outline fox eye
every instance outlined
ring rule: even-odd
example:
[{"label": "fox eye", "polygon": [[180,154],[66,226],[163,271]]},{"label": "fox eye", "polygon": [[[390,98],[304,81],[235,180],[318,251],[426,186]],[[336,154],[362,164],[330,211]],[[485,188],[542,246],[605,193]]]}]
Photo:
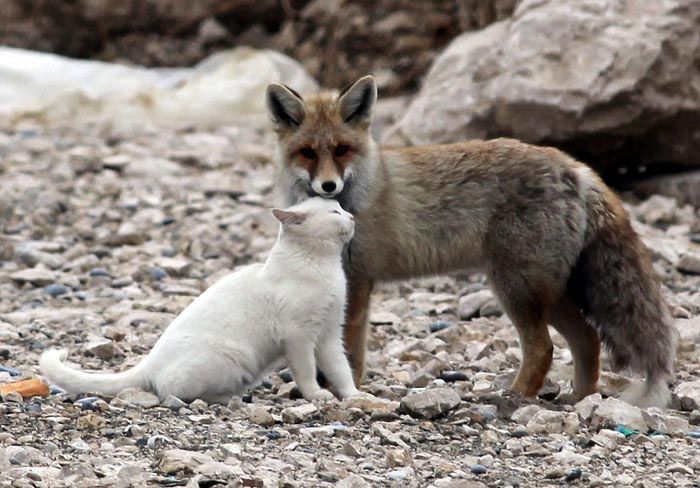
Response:
[{"label": "fox eye", "polygon": [[340,212],[337,210],[333,210],[329,213],[332,213],[340,215]]},{"label": "fox eye", "polygon": [[315,150],[309,147],[304,147],[299,151],[302,156],[308,159],[316,159],[316,154]]},{"label": "fox eye", "polygon": [[341,157],[348,153],[349,147],[349,146],[344,144],[340,144],[335,147],[334,152],[335,157]]}]

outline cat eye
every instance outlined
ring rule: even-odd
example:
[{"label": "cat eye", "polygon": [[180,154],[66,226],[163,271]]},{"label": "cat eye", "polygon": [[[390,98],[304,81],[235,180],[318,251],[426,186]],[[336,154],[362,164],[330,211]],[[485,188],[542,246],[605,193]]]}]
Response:
[{"label": "cat eye", "polygon": [[349,146],[344,144],[340,144],[335,147],[334,152],[334,156],[337,157],[341,157],[345,155],[346,155],[349,150]]},{"label": "cat eye", "polygon": [[309,147],[304,147],[299,151],[302,156],[308,159],[316,159],[317,156],[315,150]]}]

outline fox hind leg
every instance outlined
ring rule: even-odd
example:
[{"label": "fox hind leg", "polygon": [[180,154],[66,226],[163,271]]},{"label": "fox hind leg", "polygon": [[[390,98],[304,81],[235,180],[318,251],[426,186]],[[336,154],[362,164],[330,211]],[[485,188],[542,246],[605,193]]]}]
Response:
[{"label": "fox hind leg", "polygon": [[552,308],[550,314],[550,323],[566,340],[573,356],[574,366],[573,391],[570,395],[561,395],[562,400],[574,402],[578,401],[586,396],[596,392],[599,375],[600,347],[600,341],[597,331],[585,321],[581,311],[568,297],[562,297]]},{"label": "fox hind leg", "polygon": [[526,396],[535,396],[543,385],[552,363],[553,346],[549,333],[546,320],[548,309],[548,302],[545,294],[537,293],[528,286],[526,279],[507,275],[502,277],[497,274],[491,274],[491,281],[495,292],[508,315],[518,332],[522,354],[521,364],[516,377],[510,388],[512,390]]}]

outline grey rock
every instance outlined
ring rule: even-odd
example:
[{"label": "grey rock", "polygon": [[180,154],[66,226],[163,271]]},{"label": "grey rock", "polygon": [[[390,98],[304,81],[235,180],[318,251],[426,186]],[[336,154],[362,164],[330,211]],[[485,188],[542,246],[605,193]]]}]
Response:
[{"label": "grey rock", "polygon": [[282,410],[281,414],[283,422],[290,424],[296,424],[310,421],[318,411],[318,408],[314,405],[310,403],[305,403],[300,405],[292,407],[288,407]]},{"label": "grey rock", "polygon": [[697,406],[700,406],[700,379],[693,381],[685,382],[678,384],[674,390],[675,394],[682,399],[687,398]]},{"label": "grey rock", "polygon": [[129,403],[129,404],[145,408],[152,408],[160,405],[160,401],[157,396],[138,388],[127,388],[118,393],[116,398]]},{"label": "grey rock", "polygon": [[420,393],[409,395],[403,398],[400,405],[400,411],[417,418],[425,418],[430,419],[438,417],[455,408],[459,405],[461,400],[458,394],[452,388],[434,388]]},{"label": "grey rock", "polygon": [[700,254],[690,253],[682,255],[676,264],[677,269],[682,272],[692,274],[700,274]]},{"label": "grey rock", "polygon": [[489,290],[481,290],[474,293],[459,298],[458,313],[461,320],[468,320],[478,315],[479,311],[485,304],[493,299],[493,293]]},{"label": "grey rock", "polygon": [[158,466],[160,470],[167,474],[173,474],[179,472],[193,472],[197,467],[214,461],[212,457],[203,453],[188,450],[178,449],[171,449],[163,452],[160,459]]},{"label": "grey rock", "polygon": [[615,426],[620,425],[643,432],[647,431],[648,427],[640,408],[636,407],[618,399],[611,397],[601,402],[601,403],[593,413],[591,425],[595,427]]},{"label": "grey rock", "polygon": [[369,488],[372,486],[360,476],[355,474],[352,474],[337,482],[334,486],[337,488]]},{"label": "grey rock", "polygon": [[104,360],[109,359],[115,356],[116,349],[114,343],[110,340],[96,340],[87,344],[85,349],[87,353],[94,356]]},{"label": "grey rock", "polygon": [[[600,169],[610,169],[610,165],[628,165],[630,155],[634,154],[634,165],[669,162],[692,166],[700,162],[700,140],[692,136],[700,123],[696,115],[700,109],[700,98],[691,96],[700,80],[700,71],[694,61],[700,51],[700,44],[690,32],[697,32],[700,25],[696,0],[682,0],[649,6],[645,0],[620,3],[594,0],[542,0],[521,2],[512,17],[474,32],[467,32],[455,38],[436,60],[424,81],[422,88],[392,131],[388,142],[413,145],[458,141],[467,138],[489,138],[506,135],[530,142],[558,142],[574,148],[583,148],[591,161],[607,161]],[[669,82],[675,85],[671,92],[666,87]]]},{"label": "grey rock", "polygon": [[56,274],[48,269],[38,267],[18,271],[11,274],[10,278],[20,283],[30,283],[35,286],[44,286],[49,285],[56,280]]}]

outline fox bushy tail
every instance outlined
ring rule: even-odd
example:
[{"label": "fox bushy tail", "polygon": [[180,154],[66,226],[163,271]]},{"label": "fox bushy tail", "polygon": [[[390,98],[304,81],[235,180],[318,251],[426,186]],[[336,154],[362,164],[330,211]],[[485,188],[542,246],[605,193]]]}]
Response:
[{"label": "fox bushy tail", "polygon": [[601,182],[592,191],[588,201],[589,215],[587,243],[580,256],[569,281],[572,297],[581,307],[586,318],[597,329],[603,344],[609,352],[612,367],[617,370],[628,369],[646,375],[644,384],[633,384],[620,396],[624,400],[640,406],[666,406],[670,400],[669,381],[671,377],[675,355],[676,334],[671,315],[661,293],[659,280],[653,268],[650,253],[632,227],[628,215],[617,196]]},{"label": "fox bushy tail", "polygon": [[135,367],[120,373],[98,373],[81,371],[70,367],[63,363],[67,355],[65,351],[57,350],[50,350],[43,353],[40,359],[40,371],[49,381],[70,393],[76,393],[95,392],[110,396],[114,396],[124,389],[133,387],[146,389],[148,385],[144,369],[143,361]]}]

